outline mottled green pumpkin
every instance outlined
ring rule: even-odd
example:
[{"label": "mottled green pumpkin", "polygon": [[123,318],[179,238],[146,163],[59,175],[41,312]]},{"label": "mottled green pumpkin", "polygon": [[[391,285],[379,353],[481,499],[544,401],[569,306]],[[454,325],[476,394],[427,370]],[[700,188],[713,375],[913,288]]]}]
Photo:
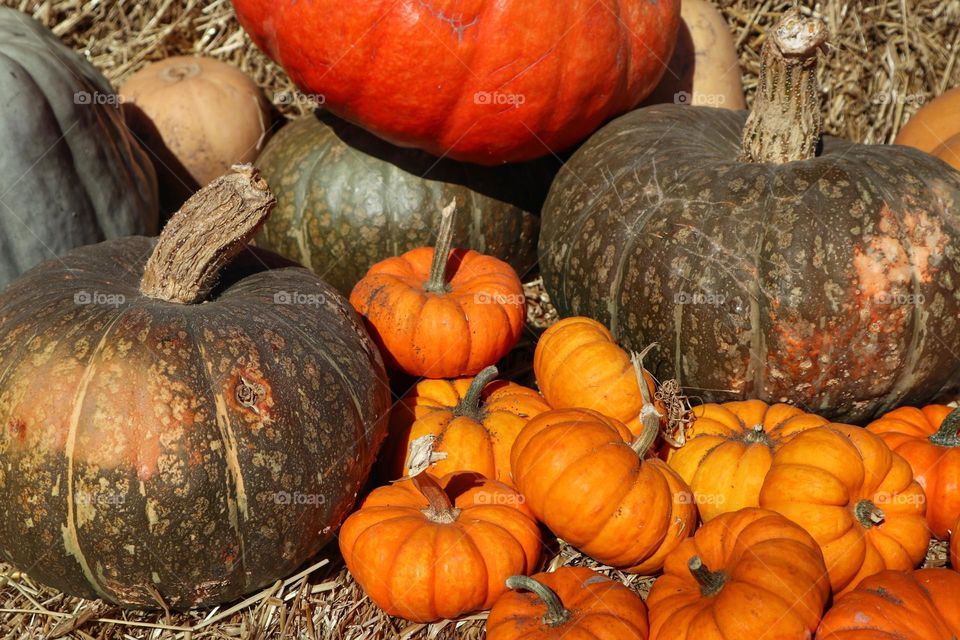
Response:
[{"label": "mottled green pumpkin", "polygon": [[353,125],[322,111],[288,124],[275,135],[256,163],[278,198],[278,207],[257,237],[257,244],[308,266],[346,295],[374,263],[421,246],[432,246],[440,212],[454,199],[457,204],[454,246],[473,249],[509,262],[523,277],[535,264],[540,208],[559,161],[553,158],[533,163],[492,168],[469,165],[435,157],[418,150],[397,148]]},{"label": "mottled green pumpkin", "polygon": [[0,288],[27,269],[79,246],[121,236],[155,234],[159,220],[156,175],[149,158],[126,128],[119,101],[106,79],[89,63],[63,45],[52,33],[24,13],[0,6]]},{"label": "mottled green pumpkin", "polygon": [[[385,435],[390,397],[380,356],[347,300],[308,270],[263,250],[246,251],[222,270],[217,287],[209,289],[217,267],[245,244],[270,200],[262,188],[229,191],[235,176],[219,179],[188,202],[159,239],[130,237],[81,248],[32,269],[0,295],[0,556],[39,581],[73,595],[142,608],[166,605],[178,609],[227,602],[291,574],[330,540],[352,506]],[[235,224],[228,215],[240,200],[251,211]],[[204,286],[185,288],[199,273]]]},{"label": "mottled green pumpkin", "polygon": [[773,51],[765,60],[755,110],[749,126],[745,112],[667,105],[641,109],[612,122],[589,140],[560,172],[544,208],[540,254],[546,288],[562,315],[588,315],[606,324],[624,347],[635,350],[655,341],[661,346],[650,358],[656,373],[663,378],[678,377],[691,395],[717,402],[745,398],[790,402],[836,421],[861,422],[900,404],[923,405],[960,374],[960,175],[938,160],[904,147],[855,144],[820,134],[819,95],[815,80],[815,51],[803,60]]}]

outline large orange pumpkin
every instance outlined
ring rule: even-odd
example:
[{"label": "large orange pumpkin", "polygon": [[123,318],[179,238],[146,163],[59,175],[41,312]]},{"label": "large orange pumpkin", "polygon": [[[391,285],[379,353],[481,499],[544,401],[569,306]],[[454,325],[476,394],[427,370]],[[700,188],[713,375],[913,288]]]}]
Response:
[{"label": "large orange pumpkin", "polygon": [[776,453],[760,493],[760,506],[780,512],[805,528],[820,544],[835,594],[852,588],[865,577],[886,569],[910,570],[925,558],[930,537],[924,516],[925,497],[906,460],[890,450],[879,437],[862,428],[836,423],[802,432]]},{"label": "large orange pumpkin", "polygon": [[960,168],[960,159],[957,155],[960,151],[960,87],[956,87],[947,91],[924,106],[915,114],[899,132],[894,142],[895,144],[912,146],[940,158],[956,168]]},{"label": "large orange pumpkin", "polygon": [[486,627],[486,640],[647,640],[648,634],[647,609],[640,597],[624,585],[584,567],[562,567],[553,572],[544,572],[531,577],[513,576],[506,583],[511,589],[499,598],[490,613]]},{"label": "large orange pumpkin", "polygon": [[375,264],[351,292],[350,301],[367,322],[388,366],[415,376],[434,378],[449,378],[475,374],[485,367],[495,363],[517,344],[525,320],[526,306],[522,285],[515,271],[505,262],[472,250],[450,252],[455,204],[451,204],[444,210],[436,248],[418,248]]},{"label": "large orange pumpkin", "polygon": [[922,408],[904,407],[893,410],[867,426],[868,430],[879,435],[890,448],[902,456],[909,462],[915,477],[924,489],[927,500],[926,518],[931,531],[937,539],[946,540],[960,515],[960,410],[941,405],[930,405]]},{"label": "large orange pumpkin", "polygon": [[838,598],[824,617],[816,635],[817,640],[956,640],[960,635],[960,573],[946,569],[924,569],[910,572],[884,571],[866,578],[853,590]]},{"label": "large orange pumpkin", "polygon": [[703,404],[694,409],[692,426],[688,428],[686,441],[682,447],[670,449],[668,462],[692,488],[702,520],[706,522],[720,514],[758,505],[760,489],[769,469],[775,452],[799,432],[829,423],[826,419],[785,404],[769,405],[759,399],[718,404]]},{"label": "large orange pumpkin", "polygon": [[531,389],[509,382],[493,382],[499,371],[491,366],[480,372],[477,377],[452,380],[425,380],[417,384],[391,412],[391,431],[386,453],[389,463],[389,477],[397,478],[409,472],[408,460],[411,443],[424,436],[436,436],[434,451],[448,456],[432,465],[434,474],[443,475],[456,471],[476,471],[487,477],[511,484],[510,452],[517,435],[529,419],[550,409],[542,397]]},{"label": "large orange pumpkin", "polygon": [[645,432],[635,438],[623,423],[588,409],[562,409],[543,413],[531,420],[517,438],[511,456],[515,485],[525,497],[532,512],[558,536],[595,560],[635,573],[647,574],[659,571],[667,554],[691,534],[696,524],[697,513],[692,494],[681,478],[660,459],[645,457],[660,430],[657,413],[644,410]]},{"label": "large orange pumpkin", "polygon": [[[644,400],[630,354],[619,346],[608,329],[597,321],[584,317],[570,317],[557,322],[540,337],[534,355],[534,368],[538,386],[551,407],[557,409],[578,407],[595,410],[623,422],[635,436],[642,432],[639,416]],[[643,371],[649,395],[654,393],[654,380],[648,371]]]},{"label": "large orange pumpkin", "polygon": [[648,598],[652,640],[748,640],[754,638],[809,639],[819,622],[830,593],[830,586],[821,552],[815,540],[803,529],[777,513],[760,509],[749,508],[735,512],[723,514],[701,527],[694,537],[686,540],[667,557],[663,576],[656,581]]},{"label": "large orange pumpkin", "polygon": [[340,532],[340,548],[348,569],[369,597],[387,613],[416,622],[435,621],[489,608],[506,589],[505,582],[512,575],[531,573],[537,566],[541,549],[539,529],[520,495],[505,485],[470,472],[450,474],[437,481],[426,471],[410,479],[373,490],[358,510],[347,519]]}]

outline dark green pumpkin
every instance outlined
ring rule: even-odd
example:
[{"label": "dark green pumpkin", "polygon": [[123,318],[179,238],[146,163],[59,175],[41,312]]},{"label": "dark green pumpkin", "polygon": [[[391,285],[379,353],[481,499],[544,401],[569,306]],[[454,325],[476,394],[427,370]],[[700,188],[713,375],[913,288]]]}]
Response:
[{"label": "dark green pumpkin", "polygon": [[[160,254],[155,238],[130,237],[81,248],[34,268],[0,294],[0,556],[39,581],[72,595],[103,599],[126,606],[184,608],[227,602],[292,573],[332,538],[363,485],[384,435],[390,396],[380,355],[348,302],[310,271],[261,249],[244,252],[221,272],[218,286],[192,300],[156,295],[144,274],[150,253]],[[211,229],[230,229],[230,218],[206,215],[196,207],[177,216],[196,219],[196,227],[183,226],[165,245],[200,255],[224,236],[208,237]],[[175,285],[192,280],[190,269],[173,268],[160,280]],[[254,231],[227,238],[239,248]],[[228,211],[238,197],[220,198]]]},{"label": "dark green pumpkin", "polygon": [[[939,160],[904,147],[854,144],[828,136],[806,149],[813,157],[740,159],[747,114],[718,109],[663,105],[637,110],[607,125],[581,148],[559,174],[544,208],[540,254],[545,285],[561,315],[588,315],[606,323],[623,346],[637,350],[654,341],[661,347],[649,358],[660,377],[678,377],[691,395],[710,401],[750,398],[791,402],[835,420],[861,422],[900,404],[922,405],[960,374],[960,176]],[[811,68],[787,68],[762,74],[758,99],[769,111],[756,110],[754,122],[769,128],[761,144],[804,147],[807,130],[819,134],[819,96]]]},{"label": "dark green pumpkin", "polygon": [[493,168],[475,166],[437,158],[418,150],[398,148],[330,114],[321,111],[288,124],[274,136],[256,163],[278,198],[278,207],[257,238],[257,244],[307,265],[346,295],[374,263],[420,246],[432,246],[441,210],[455,198],[457,206],[454,246],[470,248],[504,259],[523,276],[535,266],[539,211],[559,161],[553,158],[533,163]]}]

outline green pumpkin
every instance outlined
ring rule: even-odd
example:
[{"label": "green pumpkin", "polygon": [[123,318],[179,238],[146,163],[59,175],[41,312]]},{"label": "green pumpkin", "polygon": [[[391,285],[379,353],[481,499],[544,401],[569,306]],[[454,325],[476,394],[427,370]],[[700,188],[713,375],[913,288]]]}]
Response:
[{"label": "green pumpkin", "polygon": [[475,166],[437,158],[418,150],[398,148],[328,113],[320,112],[288,124],[275,135],[256,163],[278,199],[278,206],[257,237],[257,244],[305,264],[346,295],[373,264],[419,246],[432,246],[441,210],[454,199],[458,205],[453,246],[470,248],[504,259],[523,276],[535,266],[540,207],[559,162],[555,159],[495,168]]},{"label": "green pumpkin", "polygon": [[0,185],[0,288],[27,269],[76,247],[133,234],[156,234],[158,222],[158,202],[156,178],[150,159],[127,130],[119,102],[108,82],[93,66],[63,45],[51,32],[24,13],[0,7]]}]

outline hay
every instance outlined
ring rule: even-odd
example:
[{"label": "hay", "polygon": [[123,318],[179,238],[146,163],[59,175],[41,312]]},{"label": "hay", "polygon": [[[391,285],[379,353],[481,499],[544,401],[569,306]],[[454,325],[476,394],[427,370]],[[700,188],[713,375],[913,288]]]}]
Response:
[{"label": "hay", "polygon": [[[481,638],[485,615],[435,625],[414,625],[388,617],[363,596],[332,547],[301,573],[260,592],[231,607],[177,614],[130,612],[100,603],[71,598],[37,584],[7,565],[0,564],[0,634],[7,639],[67,637],[85,639],[160,638],[325,638],[351,640],[379,638]],[[868,2],[825,0],[812,6],[826,20],[835,38],[821,73],[826,103],[826,131],[853,140],[871,143],[890,142],[902,125],[922,104],[948,87],[960,85],[960,0],[872,0]],[[296,99],[297,91],[279,68],[257,51],[240,29],[227,0],[0,0],[4,4],[33,14],[72,47],[83,52],[116,86],[147,62],[173,55],[205,54],[230,62],[247,72],[288,117],[309,112],[310,101]],[[763,30],[794,2],[776,0],[719,0],[735,34],[749,100],[755,86]],[[526,285],[532,330],[510,361],[510,377],[529,380],[534,336],[557,318],[538,280]],[[603,568],[562,544],[546,563],[549,568],[570,564],[591,566],[616,577],[644,595],[653,581]],[[944,545],[932,545],[928,562],[937,566],[945,562]]]}]

